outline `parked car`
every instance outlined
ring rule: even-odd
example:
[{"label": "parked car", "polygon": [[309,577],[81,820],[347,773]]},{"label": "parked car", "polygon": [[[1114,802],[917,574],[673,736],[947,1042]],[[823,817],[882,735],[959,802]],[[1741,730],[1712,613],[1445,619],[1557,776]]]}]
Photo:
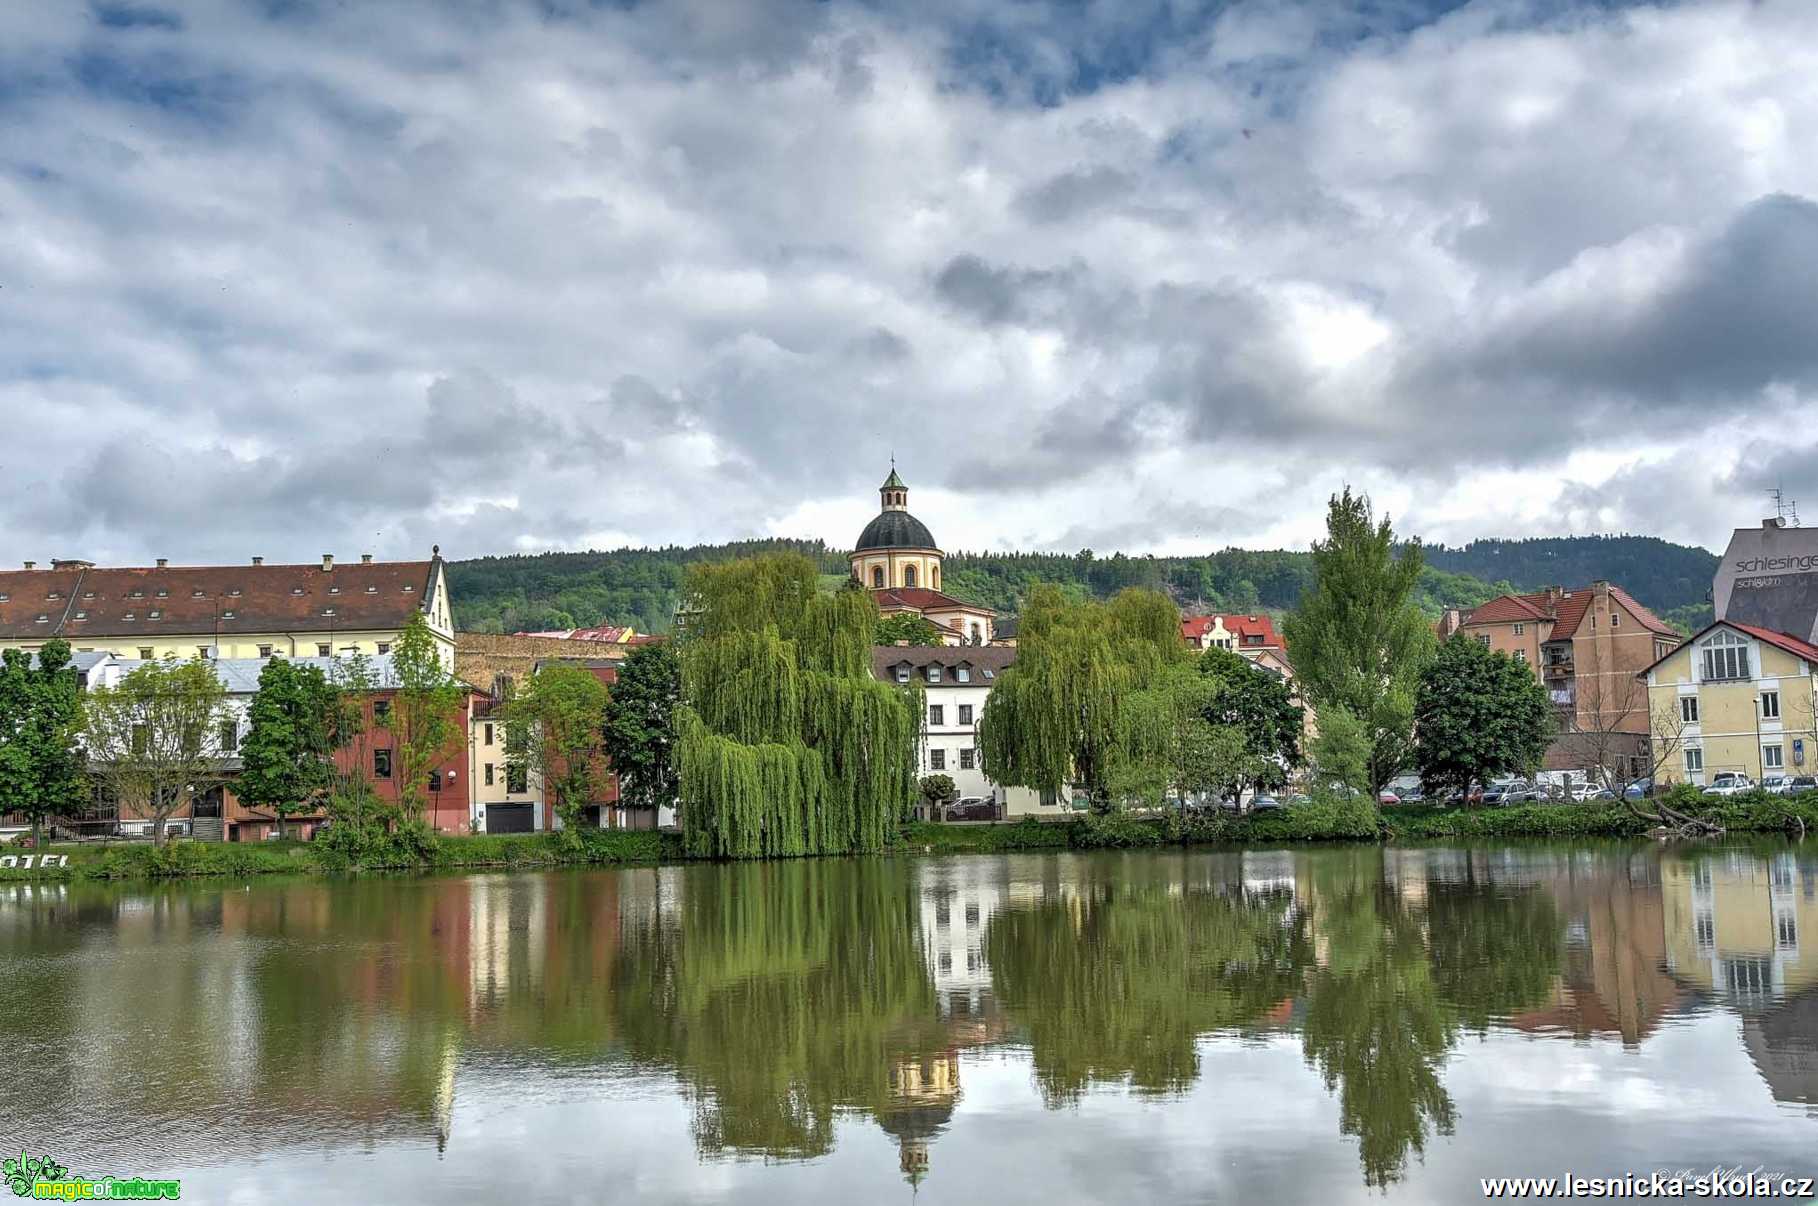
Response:
[{"label": "parked car", "polygon": [[946,809],[946,819],[950,821],[987,821],[996,819],[996,803],[989,798],[972,796],[962,798]]},{"label": "parked car", "polygon": [[1782,795],[1786,794],[1786,785],[1791,777],[1782,774],[1764,776],[1761,783],[1761,789],[1768,794]]},{"label": "parked car", "polygon": [[1261,793],[1254,796],[1249,802],[1249,809],[1253,812],[1276,810],[1284,808],[1282,801],[1270,794]]},{"label": "parked car", "polygon": [[1403,802],[1403,797],[1391,789],[1386,788],[1378,794],[1378,805],[1397,805]]},{"label": "parked car", "polygon": [[1496,781],[1482,792],[1482,803],[1491,806],[1530,802],[1544,798],[1544,793],[1528,780],[1517,778]]},{"label": "parked car", "polygon": [[1710,784],[1704,787],[1703,794],[1710,796],[1728,797],[1750,790],[1755,786],[1752,781],[1744,772],[1717,772]]},{"label": "parked car", "polygon": [[1810,775],[1798,775],[1785,778],[1779,794],[1788,795],[1797,795],[1809,791],[1818,790],[1818,778]]}]

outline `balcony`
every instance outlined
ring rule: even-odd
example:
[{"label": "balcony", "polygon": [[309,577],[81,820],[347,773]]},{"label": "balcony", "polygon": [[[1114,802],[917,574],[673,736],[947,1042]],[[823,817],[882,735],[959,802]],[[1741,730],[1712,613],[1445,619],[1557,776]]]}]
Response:
[{"label": "balcony", "polygon": [[1549,693],[1552,704],[1558,707],[1567,708],[1575,706],[1575,689],[1570,687],[1551,689]]}]

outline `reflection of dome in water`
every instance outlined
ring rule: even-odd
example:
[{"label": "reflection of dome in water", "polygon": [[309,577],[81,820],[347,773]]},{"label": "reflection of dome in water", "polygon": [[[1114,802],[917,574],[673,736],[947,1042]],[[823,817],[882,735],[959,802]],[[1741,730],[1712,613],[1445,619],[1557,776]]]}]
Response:
[{"label": "reflection of dome in water", "polygon": [[949,1052],[921,1059],[903,1059],[889,1070],[891,1098],[873,1113],[883,1131],[899,1141],[899,1167],[910,1184],[918,1184],[929,1167],[929,1143],[950,1124],[959,1094],[957,1056]]},{"label": "reflection of dome in water", "polygon": [[1744,1044],[1776,1101],[1801,1103],[1811,1107],[1818,1107],[1818,989],[1800,994],[1743,1022]]}]

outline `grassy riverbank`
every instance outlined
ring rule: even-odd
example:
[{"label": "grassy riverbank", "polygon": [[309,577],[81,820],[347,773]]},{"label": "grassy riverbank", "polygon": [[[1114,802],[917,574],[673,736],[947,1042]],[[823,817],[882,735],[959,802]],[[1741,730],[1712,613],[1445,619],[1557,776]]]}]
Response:
[{"label": "grassy riverbank", "polygon": [[[1643,836],[1651,826],[1619,804],[1595,803],[1476,809],[1374,808],[1365,801],[1331,800],[1243,817],[1183,818],[1127,815],[976,825],[908,824],[892,848],[897,853],[972,853],[1139,848],[1205,844],[1272,846],[1299,842],[1418,841],[1434,839],[1617,838]],[[245,844],[184,841],[165,845],[55,845],[49,853],[68,855],[68,867],[0,867],[0,882],[145,879],[337,873],[351,869],[332,851],[313,843],[278,841]],[[577,835],[434,835],[424,857],[399,855],[368,860],[364,870],[435,870],[534,869],[564,865],[642,865],[684,861],[679,835],[652,831],[584,830]],[[1730,833],[1795,834],[1802,819],[1808,831],[1818,835],[1818,792],[1792,799],[1753,793],[1722,800],[1682,797],[1676,806],[1721,825]]]}]

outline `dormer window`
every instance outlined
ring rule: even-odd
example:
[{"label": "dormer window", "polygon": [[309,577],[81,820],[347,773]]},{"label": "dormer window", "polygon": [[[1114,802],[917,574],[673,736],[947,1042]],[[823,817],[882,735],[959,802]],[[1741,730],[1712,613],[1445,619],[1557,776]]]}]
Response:
[{"label": "dormer window", "polygon": [[374,594],[378,593],[378,586],[369,584],[365,587],[365,592],[369,594]]},{"label": "dormer window", "polygon": [[990,680],[994,679],[995,675],[993,670],[987,667],[983,672],[985,680]]},{"label": "dormer window", "polygon": [[955,668],[954,673],[956,681],[962,683],[966,683],[970,681],[970,670],[968,666],[962,665]]},{"label": "dormer window", "polygon": [[234,619],[236,614],[233,609],[223,610],[222,617],[224,619]]},{"label": "dormer window", "polygon": [[155,620],[161,618],[161,610],[153,609],[148,614],[149,618]]},{"label": "dormer window", "polygon": [[227,592],[230,597],[239,597],[242,593],[241,589],[235,587]]},{"label": "dormer window", "polygon": [[906,664],[902,664],[897,666],[895,674],[896,680],[899,684],[906,684],[910,681],[911,673],[910,667]]},{"label": "dormer window", "polygon": [[74,613],[74,618],[78,620],[87,619],[87,612],[84,610],[79,610]]},{"label": "dormer window", "polygon": [[49,619],[48,614],[40,613],[35,618],[35,623],[47,623]]},{"label": "dormer window", "polygon": [[161,598],[168,597],[168,589],[161,588],[156,591],[156,597]]},{"label": "dormer window", "polygon": [[332,607],[327,607],[322,610],[322,615],[327,616],[334,616],[336,613],[336,609]]},{"label": "dormer window", "polygon": [[96,592],[91,590],[83,592],[83,599],[92,599],[96,597]]},{"label": "dormer window", "polygon": [[340,593],[340,588],[337,584],[329,587],[328,593],[332,594],[336,594]]},{"label": "dormer window", "polygon": [[128,598],[144,598],[144,591],[136,589],[129,592]]},{"label": "dormer window", "polygon": [[930,665],[927,669],[927,678],[930,683],[940,683],[942,680],[942,668],[938,665]]},{"label": "dormer window", "polygon": [[122,619],[126,621],[131,621],[136,619],[136,613],[129,611],[123,614]]},{"label": "dormer window", "polygon": [[303,588],[299,586],[292,586],[290,593],[294,596],[302,596],[305,592]]},{"label": "dormer window", "polygon": [[1750,666],[1747,640],[1732,632],[1725,630],[1717,633],[1703,643],[1703,678],[1708,681],[1736,680],[1750,678]]},{"label": "dormer window", "polygon": [[192,589],[192,598],[200,598],[204,597],[204,591],[200,589]]},{"label": "dormer window", "polygon": [[47,596],[47,601],[59,601],[63,597],[60,592],[52,591]]},{"label": "dormer window", "polygon": [[402,593],[411,593],[415,590],[413,585],[405,584],[402,588]]},{"label": "dormer window", "polygon": [[6,593],[0,592],[0,602],[6,602],[10,600],[10,595]]}]

